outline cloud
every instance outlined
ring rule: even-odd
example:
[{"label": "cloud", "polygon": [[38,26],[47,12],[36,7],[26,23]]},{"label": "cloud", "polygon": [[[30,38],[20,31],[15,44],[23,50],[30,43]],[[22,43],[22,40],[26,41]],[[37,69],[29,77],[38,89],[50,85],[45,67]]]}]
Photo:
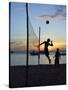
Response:
[{"label": "cloud", "polygon": [[58,15],[60,14],[64,16],[66,15],[66,6],[62,6],[58,5],[60,6],[55,6],[57,16]]},{"label": "cloud", "polygon": [[51,14],[47,15],[46,14],[38,16],[37,18],[40,19],[44,20],[45,19],[57,19],[66,20],[66,6],[64,6],[58,5],[60,6],[57,5],[55,6],[54,7],[55,10],[53,15],[49,15]]}]

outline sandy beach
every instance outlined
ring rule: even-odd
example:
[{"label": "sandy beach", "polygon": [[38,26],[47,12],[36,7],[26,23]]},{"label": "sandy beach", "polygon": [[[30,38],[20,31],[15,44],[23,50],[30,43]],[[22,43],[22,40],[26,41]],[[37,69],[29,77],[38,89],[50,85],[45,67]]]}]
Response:
[{"label": "sandy beach", "polygon": [[66,64],[61,64],[57,65],[30,65],[28,68],[28,85],[26,86],[25,82],[26,84],[26,66],[10,66],[10,75],[9,80],[10,84],[9,82],[10,85],[8,86],[12,88],[19,87],[26,87],[37,86],[41,86],[56,85],[62,85],[66,84]]}]

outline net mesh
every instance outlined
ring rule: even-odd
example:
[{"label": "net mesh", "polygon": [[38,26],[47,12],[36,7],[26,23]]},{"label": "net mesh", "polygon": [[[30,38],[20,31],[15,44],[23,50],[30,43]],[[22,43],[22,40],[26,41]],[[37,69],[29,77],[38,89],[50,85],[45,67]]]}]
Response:
[{"label": "net mesh", "polygon": [[37,47],[39,40],[36,34],[35,30],[34,30],[30,20],[29,18],[29,51],[32,52],[38,52],[38,47]]}]

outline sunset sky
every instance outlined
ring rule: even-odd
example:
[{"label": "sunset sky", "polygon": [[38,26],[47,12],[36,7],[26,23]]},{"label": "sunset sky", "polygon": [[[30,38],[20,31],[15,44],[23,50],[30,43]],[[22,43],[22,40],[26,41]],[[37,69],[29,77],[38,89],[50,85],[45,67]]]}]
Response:
[{"label": "sunset sky", "polygon": [[[33,40],[32,41],[31,45],[30,50],[37,48],[32,44],[36,43],[37,45],[39,30],[39,25],[41,28],[41,41],[39,42],[42,42],[46,40],[48,39],[46,38],[50,38],[53,42],[54,46],[53,47],[49,47],[49,50],[55,50],[56,48],[65,49],[66,47],[66,6],[62,5],[50,5],[46,4],[48,5],[44,4],[28,4],[28,11],[30,23],[28,24],[30,24],[29,28],[32,29],[28,32],[30,32],[29,34],[30,36],[28,37],[32,38],[29,40]],[[11,50],[25,51],[26,49],[26,42],[27,34],[26,30],[27,32],[26,23],[26,6],[25,8],[26,4],[24,3],[16,3],[12,2],[11,5],[11,15],[10,13],[11,21],[11,32],[10,30],[11,34]],[[46,20],[49,20],[50,23],[48,24],[46,24]],[[44,47],[44,45],[43,45],[39,48],[43,49]],[[33,30],[35,31],[32,31]]]}]

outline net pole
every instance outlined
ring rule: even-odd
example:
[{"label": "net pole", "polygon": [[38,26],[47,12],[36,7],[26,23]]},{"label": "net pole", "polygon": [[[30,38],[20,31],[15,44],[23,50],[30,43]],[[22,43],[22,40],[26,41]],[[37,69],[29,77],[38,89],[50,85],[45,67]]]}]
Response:
[{"label": "net pole", "polygon": [[26,3],[26,18],[27,30],[27,52],[26,65],[26,78],[25,85],[28,86],[28,63],[29,57],[28,59],[29,49],[29,28],[28,24],[29,26],[28,15],[28,3]]},{"label": "net pole", "polygon": [[[40,63],[40,45],[39,47],[38,50],[39,48],[38,57],[38,66]],[[39,46],[40,44],[40,26],[39,28]]]}]

